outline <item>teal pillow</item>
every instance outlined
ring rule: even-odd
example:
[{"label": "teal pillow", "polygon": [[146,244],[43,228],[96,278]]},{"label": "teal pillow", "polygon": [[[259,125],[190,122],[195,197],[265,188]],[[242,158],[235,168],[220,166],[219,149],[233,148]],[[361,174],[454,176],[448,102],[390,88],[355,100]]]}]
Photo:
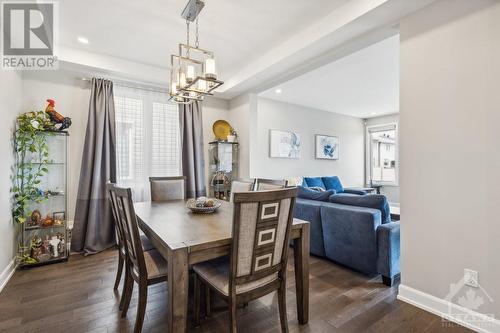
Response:
[{"label": "teal pillow", "polygon": [[322,177],[322,181],[324,184],[326,189],[329,190],[335,190],[337,194],[339,193],[343,193],[344,191],[344,189],[340,180],[339,177],[335,176],[330,176],[332,177]]},{"label": "teal pillow", "polygon": [[306,177],[305,176],[304,181],[308,188],[309,187],[319,187],[325,189],[327,189],[324,184],[322,178],[318,177]]}]

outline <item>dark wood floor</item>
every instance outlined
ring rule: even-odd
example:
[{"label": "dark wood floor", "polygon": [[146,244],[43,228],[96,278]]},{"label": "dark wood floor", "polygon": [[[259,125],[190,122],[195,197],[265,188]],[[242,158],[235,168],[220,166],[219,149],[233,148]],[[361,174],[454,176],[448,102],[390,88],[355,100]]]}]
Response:
[{"label": "dark wood floor", "polygon": [[[119,295],[112,291],[116,266],[116,251],[108,251],[91,257],[72,256],[70,262],[17,272],[0,294],[0,332],[129,332],[134,325],[137,297],[135,293],[126,319],[121,319],[118,312]],[[443,327],[440,318],[396,299],[397,287],[388,288],[382,284],[379,277],[367,277],[327,261],[312,257],[310,269],[310,321],[308,325],[299,326],[296,318],[293,274],[289,274],[287,302],[290,332],[470,332],[462,327]],[[271,294],[238,311],[238,326],[240,332],[280,332],[276,296]],[[150,288],[146,317],[143,332],[166,332],[166,285],[160,284]],[[217,308],[211,317],[203,320],[200,328],[194,328],[188,323],[190,332],[227,332],[227,315],[222,303],[217,303]]]}]

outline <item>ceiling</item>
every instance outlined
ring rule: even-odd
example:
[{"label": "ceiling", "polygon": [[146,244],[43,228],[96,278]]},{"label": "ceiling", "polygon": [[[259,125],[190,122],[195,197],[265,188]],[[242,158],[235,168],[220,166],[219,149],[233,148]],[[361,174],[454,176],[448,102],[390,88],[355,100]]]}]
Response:
[{"label": "ceiling", "polygon": [[[60,32],[60,44],[65,47],[119,58],[156,67],[168,68],[171,53],[176,53],[178,43],[186,40],[185,22],[180,16],[187,0],[65,0],[59,2],[60,12],[60,26],[64,27]],[[200,47],[215,51],[219,73],[222,78],[227,78],[235,74],[251,59],[255,59],[282,41],[288,39],[350,0],[314,0],[314,6],[307,0],[254,0],[250,1],[222,0],[207,0],[206,5],[200,15]],[[87,38],[91,42],[87,45],[80,44],[76,39],[80,36]]]},{"label": "ceiling", "polygon": [[[260,96],[271,99],[361,118],[367,118],[399,112],[399,34],[376,43],[331,63],[323,66],[263,92]],[[277,89],[281,93],[276,93]]]}]

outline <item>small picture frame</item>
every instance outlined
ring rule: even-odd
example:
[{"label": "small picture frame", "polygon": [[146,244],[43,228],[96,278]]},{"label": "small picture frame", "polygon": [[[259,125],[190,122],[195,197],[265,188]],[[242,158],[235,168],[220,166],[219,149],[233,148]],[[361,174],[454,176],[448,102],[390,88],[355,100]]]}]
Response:
[{"label": "small picture frame", "polygon": [[66,219],[65,212],[53,212],[52,217],[55,225],[63,225]]},{"label": "small picture frame", "polygon": [[316,159],[339,160],[339,138],[335,136],[317,134],[315,137],[316,155]]}]

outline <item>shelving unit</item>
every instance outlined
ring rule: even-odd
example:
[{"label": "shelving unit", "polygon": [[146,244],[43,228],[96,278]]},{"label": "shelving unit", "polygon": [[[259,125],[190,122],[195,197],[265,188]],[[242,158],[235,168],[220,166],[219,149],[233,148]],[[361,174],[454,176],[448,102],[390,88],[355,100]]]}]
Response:
[{"label": "shelving unit", "polygon": [[217,141],[209,142],[209,162],[210,196],[223,200],[229,200],[230,196],[232,179],[233,180],[238,178],[238,169],[239,165],[238,161],[239,145],[235,142]]},{"label": "shelving unit", "polygon": [[21,268],[25,268],[59,262],[68,260],[69,250],[67,223],[67,142],[69,136],[68,132],[41,132],[37,135],[45,135],[49,151],[48,163],[43,163],[35,156],[28,156],[18,166],[29,164],[34,165],[43,165],[48,171],[44,174],[38,187],[39,194],[45,197],[37,202],[31,200],[25,212],[26,221],[22,224],[22,240],[21,253],[26,260],[20,262]]}]

